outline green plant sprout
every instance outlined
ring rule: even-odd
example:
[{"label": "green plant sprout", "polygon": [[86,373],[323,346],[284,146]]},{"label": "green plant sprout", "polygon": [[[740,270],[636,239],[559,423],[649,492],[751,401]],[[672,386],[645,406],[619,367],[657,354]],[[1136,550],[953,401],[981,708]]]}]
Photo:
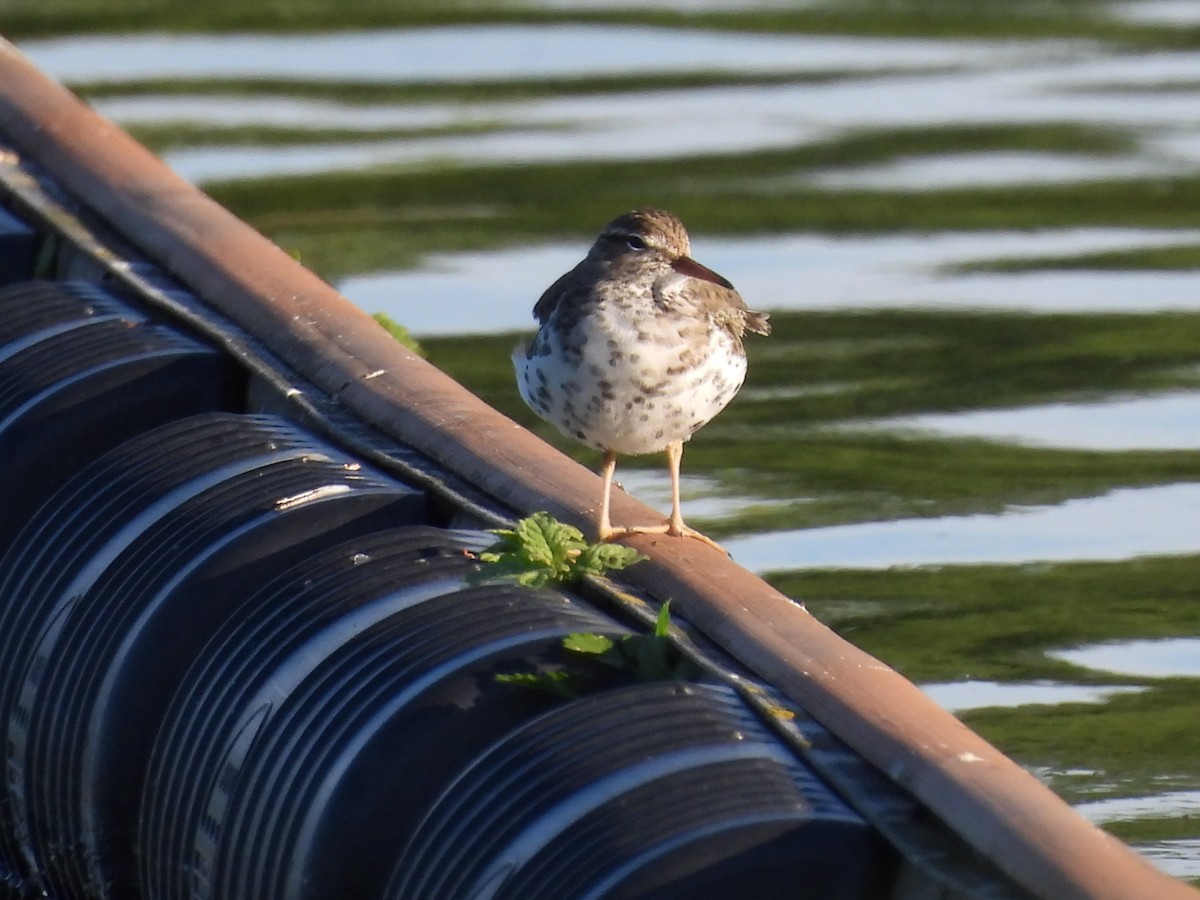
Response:
[{"label": "green plant sprout", "polygon": [[[578,652],[595,654],[600,661],[629,674],[637,682],[683,680],[696,677],[699,673],[697,665],[683,655],[670,640],[670,602],[666,601],[660,609],[652,633],[628,635],[615,642],[603,635],[573,634],[564,639],[564,647]],[[601,640],[609,645],[602,648],[598,646]]]},{"label": "green plant sprout", "polygon": [[[622,680],[648,682],[693,679],[699,674],[699,668],[690,660],[683,656],[670,640],[670,605],[667,601],[660,609],[654,629],[650,634],[633,634],[614,639],[606,635],[589,632],[570,633],[562,639],[562,648],[575,656],[581,663],[594,662]],[[538,689],[561,697],[574,698],[600,679],[582,666],[578,668],[560,668],[534,673],[504,673],[496,676],[496,681]]]},{"label": "green plant sprout", "polygon": [[372,313],[372,318],[382,327],[398,342],[419,356],[424,358],[426,353],[417,341],[410,333],[407,327],[401,324],[385,313],[381,312]]},{"label": "green plant sprout", "polygon": [[514,529],[498,529],[491,531],[498,536],[497,542],[479,554],[479,560],[489,564],[481,574],[486,578],[513,576],[519,584],[531,587],[568,584],[588,575],[604,575],[607,571],[623,569],[647,557],[632,548],[612,543],[588,543],[578,528],[559,521],[546,512],[536,512],[517,523]]}]

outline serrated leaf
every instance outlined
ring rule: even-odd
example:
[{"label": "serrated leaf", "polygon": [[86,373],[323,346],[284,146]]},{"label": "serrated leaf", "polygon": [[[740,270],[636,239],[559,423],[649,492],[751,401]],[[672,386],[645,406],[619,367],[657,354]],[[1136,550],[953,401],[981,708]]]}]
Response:
[{"label": "serrated leaf", "polygon": [[582,533],[576,527],[558,520],[545,512],[533,514],[551,546],[557,546],[565,549],[574,546],[580,546],[585,544]]},{"label": "serrated leaf", "polygon": [[584,548],[576,562],[576,567],[584,574],[601,575],[610,570],[621,570],[641,560],[647,558],[635,549],[618,544],[604,543],[596,543]]},{"label": "serrated leaf", "polygon": [[613,646],[612,639],[604,635],[587,632],[579,632],[567,635],[563,640],[562,644],[565,649],[585,654],[601,655],[609,651]]},{"label": "serrated leaf", "polygon": [[491,571],[480,575],[479,580],[501,577],[515,576],[522,585],[537,587],[550,583],[566,583],[584,575],[601,575],[611,569],[621,569],[645,558],[634,549],[615,544],[598,543],[589,545],[578,528],[559,521],[542,510],[520,520],[514,529],[496,529],[491,532],[499,539],[479,554],[479,560],[489,563]]},{"label": "serrated leaf", "polygon": [[520,543],[520,552],[532,563],[545,566],[553,566],[555,562],[554,554],[551,548],[543,521],[536,514],[520,521],[517,527],[516,536]]},{"label": "serrated leaf", "polygon": [[551,579],[552,573],[544,569],[536,569],[522,572],[517,575],[517,583],[523,586],[533,588],[539,588],[545,586]]}]

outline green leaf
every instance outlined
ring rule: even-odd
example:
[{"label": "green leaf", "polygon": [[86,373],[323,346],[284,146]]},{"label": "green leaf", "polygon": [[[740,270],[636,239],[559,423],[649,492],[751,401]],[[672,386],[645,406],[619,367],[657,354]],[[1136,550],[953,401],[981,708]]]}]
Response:
[{"label": "green leaf", "polygon": [[426,353],[412,336],[407,328],[393,319],[385,313],[377,312],[371,315],[378,324],[382,326],[394,339],[421,357],[425,357]]},{"label": "green leaf", "polygon": [[515,535],[519,541],[520,552],[531,564],[554,567],[555,562],[555,554],[551,548],[550,539],[544,520],[540,518],[541,514],[536,514],[519,521]]},{"label": "green leaf", "polygon": [[568,650],[586,654],[601,655],[609,651],[613,646],[612,639],[604,635],[593,633],[578,632],[567,635],[563,640],[563,647]]},{"label": "green leaf", "polygon": [[647,558],[635,549],[618,544],[604,543],[595,543],[586,547],[581,553],[576,562],[576,567],[582,572],[589,574],[600,575],[609,570],[621,570],[637,562]]},{"label": "green leaf", "polygon": [[535,673],[508,673],[498,674],[494,677],[497,682],[535,689],[561,697],[574,698],[577,693],[574,687],[575,676],[564,670],[550,670],[545,672]]},{"label": "green leaf", "polygon": [[669,601],[660,608],[654,630],[652,634],[626,636],[618,648],[625,665],[637,681],[681,680],[695,677],[699,673],[696,665],[682,655],[669,639],[670,627]]},{"label": "green leaf", "polygon": [[544,569],[535,570],[522,572],[516,576],[517,583],[523,586],[533,588],[539,588],[548,584],[552,579],[552,573]]},{"label": "green leaf", "polygon": [[631,636],[624,641],[621,648],[629,663],[634,677],[640,681],[653,681],[668,680],[672,677],[675,661],[674,647],[656,636]]},{"label": "green leaf", "polygon": [[670,600],[664,602],[658,614],[654,634],[657,638],[665,638],[669,636],[670,630]]},{"label": "green leaf", "polygon": [[588,544],[579,529],[557,520],[542,510],[520,520],[514,529],[497,529],[492,532],[497,538],[496,542],[479,554],[479,560],[489,564],[489,571],[480,572],[476,580],[500,577],[515,577],[519,584],[531,587],[567,583],[585,575],[601,575],[611,569],[622,569],[645,557],[631,548],[619,545],[602,543]]}]

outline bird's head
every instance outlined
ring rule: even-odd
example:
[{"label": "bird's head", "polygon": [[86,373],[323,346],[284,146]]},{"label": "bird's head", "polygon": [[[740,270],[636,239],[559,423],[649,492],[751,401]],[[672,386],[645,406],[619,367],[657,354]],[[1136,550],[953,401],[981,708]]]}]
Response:
[{"label": "bird's head", "polygon": [[722,276],[693,260],[690,256],[690,240],[686,229],[680,219],[672,213],[656,208],[640,208],[624,214],[615,219],[606,226],[594,244],[590,255],[625,271],[632,277],[645,273],[656,278],[669,274],[697,278],[732,290],[732,285]]}]

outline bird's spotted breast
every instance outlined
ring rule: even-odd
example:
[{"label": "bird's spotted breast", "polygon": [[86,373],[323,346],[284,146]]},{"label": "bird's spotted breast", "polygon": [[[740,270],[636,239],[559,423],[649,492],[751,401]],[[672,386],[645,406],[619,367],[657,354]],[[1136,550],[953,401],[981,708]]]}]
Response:
[{"label": "bird's spotted breast", "polygon": [[734,341],[721,329],[696,330],[690,322],[681,322],[671,329],[665,320],[644,331],[645,338],[632,341],[637,350],[621,351],[622,339],[614,336],[626,328],[625,322],[605,322],[606,317],[598,314],[594,334],[564,341],[561,333],[553,330],[526,355],[515,356],[521,392],[528,405],[566,434],[597,448],[631,455],[660,451],[669,441],[686,440],[728,404],[744,380],[747,362]]}]

